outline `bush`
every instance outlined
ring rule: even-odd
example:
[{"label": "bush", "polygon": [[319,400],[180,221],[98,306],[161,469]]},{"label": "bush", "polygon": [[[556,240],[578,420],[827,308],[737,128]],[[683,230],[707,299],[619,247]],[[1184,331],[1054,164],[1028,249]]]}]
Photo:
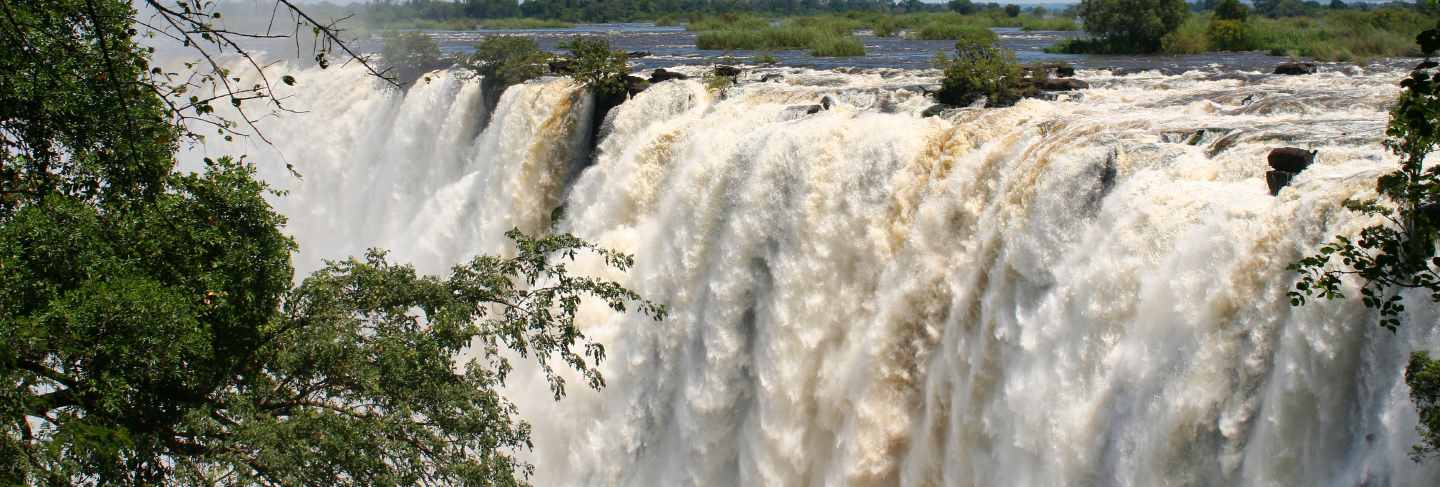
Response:
[{"label": "bush", "polygon": [[389,32],[384,37],[384,43],[381,53],[381,65],[385,77],[401,85],[409,85],[426,73],[443,65],[438,45],[427,35],[417,32]]},{"label": "bush", "polygon": [[1210,48],[1223,51],[1245,51],[1255,49],[1255,45],[1249,29],[1249,25],[1242,21],[1236,20],[1222,20],[1217,17],[1211,21],[1207,31]]},{"label": "bush", "polygon": [[826,37],[818,39],[811,47],[810,54],[817,57],[845,57],[864,56],[865,52],[864,45],[856,38],[852,36],[845,36],[841,37]]},{"label": "bush", "polygon": [[892,37],[896,35],[898,28],[893,18],[885,17],[876,22],[872,28],[873,35],[880,37]]},{"label": "bush", "polygon": [[956,43],[956,58],[952,60],[946,59],[943,54],[937,56],[936,67],[943,70],[942,89],[936,94],[939,102],[956,106],[970,106],[983,97],[986,101],[986,106],[993,107],[1010,106],[1024,96],[1025,90],[1022,85],[1021,69],[1013,52],[999,48],[992,43],[980,43],[962,40]]},{"label": "bush", "polygon": [[1207,32],[1208,25],[1198,16],[1192,16],[1178,28],[1162,37],[1160,51],[1166,54],[1195,54],[1207,52],[1210,48]]},{"label": "bush", "polygon": [[1249,8],[1237,0],[1222,0],[1215,6],[1214,18],[1219,20],[1244,21],[1248,18]]},{"label": "bush", "polygon": [[1045,18],[1034,16],[1022,16],[1020,18],[1022,31],[1072,31],[1079,30],[1079,25],[1071,18],[1061,17],[1049,18]]},{"label": "bush", "polygon": [[459,66],[466,68],[483,77],[482,88],[483,99],[487,114],[491,113],[498,104],[499,99],[507,87],[544,75],[548,68],[546,62],[550,56],[541,50],[534,40],[528,37],[514,36],[492,36],[484,39],[475,46],[475,51],[459,58]]},{"label": "bush", "polygon": [[[1092,34],[1104,38],[1112,49],[1140,53],[1156,52],[1161,49],[1162,40],[1181,26],[1188,13],[1188,7],[1184,0],[1083,0],[1078,8],[1079,16],[1084,19],[1085,29]],[[1183,41],[1189,39],[1177,39],[1170,42]]]},{"label": "bush", "polygon": [[625,52],[611,50],[608,41],[600,37],[576,37],[564,43],[559,47],[569,50],[571,63],[571,77],[582,84],[596,91],[597,94],[608,96],[617,96],[626,92],[625,76],[629,74],[628,58]]}]

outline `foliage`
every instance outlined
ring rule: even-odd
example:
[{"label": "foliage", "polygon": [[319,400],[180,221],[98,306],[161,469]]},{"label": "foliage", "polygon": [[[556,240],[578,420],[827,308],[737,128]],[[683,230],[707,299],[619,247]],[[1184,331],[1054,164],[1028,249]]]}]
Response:
[{"label": "foliage", "polygon": [[1218,20],[1237,21],[1243,22],[1249,17],[1249,7],[1241,3],[1237,0],[1222,0],[1215,6],[1214,13],[1214,18]]},{"label": "foliage", "polygon": [[1021,69],[1013,52],[998,47],[992,42],[961,40],[956,43],[956,58],[947,60],[943,54],[938,55],[935,64],[943,73],[942,86],[936,97],[941,103],[957,106],[969,106],[984,97],[987,107],[1011,106],[1022,97],[1021,81]]},{"label": "foliage", "polygon": [[[6,22],[0,22],[0,138],[0,336],[0,485],[309,485],[522,484],[531,469],[514,455],[530,446],[530,429],[499,392],[516,356],[533,358],[545,373],[557,398],[566,386],[552,362],[577,371],[589,387],[604,384],[596,367],[605,350],[582,334],[576,311],[582,299],[658,317],[664,310],[610,281],[572,275],[566,267],[582,253],[593,254],[612,268],[627,269],[634,261],[566,235],[532,238],[511,231],[517,249],[514,258],[480,257],[454,268],[447,278],[423,276],[373,250],[362,259],[336,260],[294,287],[290,256],[296,247],[266,197],[273,194],[242,159],[216,158],[197,175],[174,168],[174,151],[187,132],[183,123],[214,112],[197,97],[190,105],[172,105],[164,70],[152,70],[146,50],[133,41],[131,2],[119,0],[22,0],[5,3]],[[165,18],[187,28],[165,31],[167,35],[228,36],[199,22],[199,11],[179,10]],[[217,68],[178,75],[183,78],[229,75]],[[241,106],[244,90],[217,99]]]},{"label": "foliage", "polygon": [[783,25],[754,30],[733,29],[701,32],[696,37],[696,48],[703,50],[792,50],[807,49],[816,52],[842,52],[855,53],[858,46],[858,54],[844,54],[848,55],[863,55],[863,45],[851,35],[838,33],[829,28],[818,26]]},{"label": "foliage", "polygon": [[1216,17],[1209,25],[1206,33],[1208,44],[1211,49],[1223,51],[1245,51],[1255,49],[1255,44],[1248,24],[1238,20],[1223,20]]},{"label": "foliage", "polygon": [[1188,9],[1184,0],[1083,0],[1078,9],[1079,16],[1083,18],[1086,31],[1105,39],[1112,47],[1140,53],[1157,52],[1164,37],[1177,29],[1186,17]]},{"label": "foliage", "polygon": [[470,69],[485,78],[486,82],[505,87],[521,83],[544,75],[547,69],[546,62],[551,57],[539,48],[538,44],[531,38],[519,36],[489,36],[476,45],[473,52],[460,58],[459,65]]},{"label": "foliage", "polygon": [[1207,23],[1200,16],[1189,16],[1179,27],[1162,37],[1160,52],[1168,54],[1196,54],[1206,52],[1211,49]]},{"label": "foliage", "polygon": [[[1386,146],[1400,158],[1400,168],[1376,179],[1377,199],[1347,200],[1344,207],[1378,221],[1354,236],[1336,235],[1315,254],[1303,258],[1290,266],[1299,274],[1294,290],[1288,293],[1293,306],[1303,305],[1313,298],[1338,299],[1346,297],[1341,288],[1346,275],[1360,279],[1361,303],[1376,311],[1380,326],[1395,332],[1406,309],[1400,290],[1411,289],[1427,292],[1431,301],[1440,302],[1440,258],[1436,256],[1436,244],[1440,229],[1440,166],[1425,167],[1425,157],[1440,148],[1440,80],[1433,73],[1440,64],[1430,59],[1440,48],[1440,26],[1422,32],[1417,39],[1426,58],[1400,83],[1402,90],[1388,126]],[[1406,370],[1406,379],[1420,413],[1422,444],[1416,448],[1417,458],[1436,452],[1440,443],[1440,389],[1437,385],[1437,365],[1422,353],[1415,354]]]},{"label": "foliage", "polygon": [[409,85],[428,72],[442,66],[441,56],[438,44],[428,35],[418,32],[390,32],[385,35],[381,58],[384,74],[400,85]]},{"label": "foliage", "polygon": [[1419,414],[1419,431],[1421,438],[1421,444],[1412,447],[1412,458],[1418,462],[1430,457],[1440,456],[1440,360],[1432,359],[1426,351],[1420,351],[1412,354],[1405,370],[1405,381],[1411,390],[1410,394]]},{"label": "foliage", "polygon": [[810,54],[817,57],[845,57],[864,56],[865,52],[864,45],[856,38],[852,36],[848,36],[832,37],[828,36],[819,38],[811,45]]},{"label": "foliage", "polygon": [[1004,11],[1006,16],[1014,18],[1019,16],[1021,12],[1020,6],[1013,4],[1009,4],[1004,7]]},{"label": "foliage", "polygon": [[954,24],[932,23],[926,25],[909,35],[910,39],[931,40],[954,40],[972,44],[992,44],[998,40],[998,36],[987,28],[964,24]]},{"label": "foliage", "polygon": [[611,50],[608,41],[601,37],[574,37],[560,46],[568,50],[571,63],[571,78],[603,95],[619,95],[626,91],[625,76],[629,74],[628,56],[625,52]]}]

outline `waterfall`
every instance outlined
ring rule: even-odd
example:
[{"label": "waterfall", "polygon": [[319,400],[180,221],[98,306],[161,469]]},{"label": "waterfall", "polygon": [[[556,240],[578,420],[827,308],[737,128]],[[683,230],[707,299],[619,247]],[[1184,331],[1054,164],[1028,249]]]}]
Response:
[{"label": "waterfall", "polygon": [[[781,70],[784,82],[748,82],[717,92],[694,80],[659,83],[615,109],[590,151],[590,97],[567,80],[545,79],[511,87],[482,132],[478,83],[442,73],[404,93],[381,88],[353,68],[336,73],[300,72],[290,103],[308,111],[262,122],[275,146],[213,143],[197,153],[250,153],[269,180],[291,192],[276,199],[301,245],[299,269],[378,245],[432,273],[477,253],[505,252],[504,229],[560,230],[637,256],[637,266],[622,275],[585,261],[576,270],[599,272],[672,309],[663,323],[587,306],[588,333],[608,347],[603,391],[575,389],[556,403],[540,378],[515,377],[509,393],[535,428],[535,485],[882,486],[1429,485],[1440,471],[1406,456],[1417,440],[1415,411],[1399,373],[1410,350],[1440,348],[1437,310],[1421,294],[1410,299],[1412,318],[1394,334],[1379,327],[1356,299],[1291,307],[1285,294],[1295,280],[1287,266],[1335,233],[1353,233],[1373,222],[1342,208],[1344,199],[1374,195],[1374,178],[1397,163],[1380,143],[1399,70],[1335,71],[1300,77],[1194,71],[1176,75],[1081,71],[1093,88],[1053,100],[1027,99],[1012,108],[955,110],[940,117],[921,117],[935,72]],[[1265,153],[1277,145],[1318,149],[1318,162],[1272,198],[1264,183]],[[831,109],[806,113],[828,95]],[[551,222],[552,209],[564,205],[564,218]],[[283,172],[287,161],[304,179]]]}]

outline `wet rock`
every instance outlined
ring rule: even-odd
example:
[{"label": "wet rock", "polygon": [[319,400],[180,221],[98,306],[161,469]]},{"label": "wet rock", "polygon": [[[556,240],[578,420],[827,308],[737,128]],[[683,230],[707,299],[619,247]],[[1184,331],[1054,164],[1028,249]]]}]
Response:
[{"label": "wet rock", "polygon": [[1071,78],[1064,78],[1062,79],[1047,79],[1036,81],[1035,87],[1042,91],[1069,91],[1085,89],[1089,88],[1089,84],[1084,81]]},{"label": "wet rock", "polygon": [[646,51],[631,51],[627,53],[628,57],[633,59],[636,58],[643,58],[653,56],[653,53]]},{"label": "wet rock", "polygon": [[717,65],[714,69],[714,73],[716,76],[727,77],[738,77],[741,73],[741,69],[737,67],[725,65]]},{"label": "wet rock", "polygon": [[822,97],[820,105],[826,110],[830,109],[836,104],[833,98],[827,95],[827,96]]},{"label": "wet rock", "polygon": [[921,112],[921,116],[922,118],[938,116],[942,114],[947,107],[942,104],[937,104],[928,108]]},{"label": "wet rock", "polygon": [[1304,170],[1313,163],[1317,151],[1307,151],[1303,149],[1291,147],[1275,148],[1269,154],[1267,158],[1269,164],[1272,169],[1294,173],[1298,173]]},{"label": "wet rock", "polygon": [[670,71],[662,68],[653,71],[648,81],[653,84],[671,80],[682,80],[689,79],[689,76],[682,73]]},{"label": "wet rock", "polygon": [[649,88],[651,84],[648,80],[631,75],[627,75],[625,78],[627,91],[631,97]]},{"label": "wet rock", "polygon": [[805,112],[808,116],[808,114],[815,114],[821,111],[828,109],[828,106],[821,105],[817,104],[818,105],[810,105],[805,107]]},{"label": "wet rock", "polygon": [[569,74],[573,72],[573,65],[571,61],[567,59],[563,59],[559,60],[548,61],[548,66],[552,74]]},{"label": "wet rock", "polygon": [[763,75],[760,81],[763,82],[782,82],[784,78],[784,75],[776,73],[771,73]]},{"label": "wet rock", "polygon": [[1289,184],[1296,174],[1287,171],[1271,170],[1266,172],[1266,181],[1269,191],[1272,196],[1276,196],[1280,190]]},{"label": "wet rock", "polygon": [[1317,66],[1315,63],[1303,62],[1287,62],[1277,65],[1273,73],[1279,75],[1305,75],[1317,73]]},{"label": "wet rock", "polygon": [[1054,72],[1056,77],[1065,78],[1070,78],[1075,76],[1075,68],[1067,64],[1065,65],[1061,65],[1056,67]]}]

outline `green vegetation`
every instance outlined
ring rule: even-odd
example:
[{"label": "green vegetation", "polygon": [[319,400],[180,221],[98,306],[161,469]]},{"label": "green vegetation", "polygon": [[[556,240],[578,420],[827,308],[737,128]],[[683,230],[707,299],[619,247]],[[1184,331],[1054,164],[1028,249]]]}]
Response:
[{"label": "green vegetation", "polygon": [[569,60],[568,74],[577,81],[604,96],[614,96],[625,93],[627,87],[625,78],[629,73],[628,58],[626,52],[611,50],[608,41],[601,37],[577,37],[560,45],[569,51]]},{"label": "green vegetation", "polygon": [[810,55],[818,57],[845,57],[864,56],[865,52],[864,45],[856,38],[852,36],[819,37],[810,47]]},{"label": "green vegetation", "polygon": [[459,18],[437,19],[407,18],[381,21],[377,20],[368,20],[366,26],[372,29],[391,30],[433,30],[466,31],[486,29],[491,30],[557,29],[570,28],[576,24],[559,20],[524,18],[509,18],[487,19],[463,17]]},{"label": "green vegetation", "polygon": [[426,34],[419,32],[390,32],[385,35],[381,58],[384,74],[400,85],[409,85],[428,72],[442,67],[444,63],[437,43]]},{"label": "green vegetation", "polygon": [[[220,64],[172,73],[150,63],[150,50],[137,43],[132,3],[125,0],[19,0],[6,2],[0,32],[0,143],[0,350],[0,485],[523,485],[532,469],[516,456],[531,445],[530,430],[501,392],[515,357],[528,357],[546,372],[556,398],[567,386],[552,363],[574,370],[590,388],[604,383],[597,367],[606,351],[584,335],[575,304],[584,299],[659,317],[664,311],[613,282],[569,274],[567,267],[580,253],[597,254],[611,267],[625,269],[633,260],[564,235],[531,238],[512,230],[514,258],[480,257],[457,265],[444,277],[419,276],[413,268],[390,262],[382,251],[335,261],[295,285],[290,259],[297,246],[283,231],[284,219],[266,201],[274,194],[243,159],[218,158],[196,174],[176,168],[175,151],[182,141],[201,138],[186,127],[203,126],[230,136],[238,122],[221,118],[200,92],[242,111],[255,103],[276,112],[281,103],[262,83],[238,88]],[[146,43],[189,34],[203,40],[184,46],[203,59],[218,54],[234,33],[216,27],[210,14],[181,1],[155,16],[171,28]],[[298,28],[319,37],[315,59],[345,47],[327,26],[299,20]],[[295,84],[286,75],[273,82]]]},{"label": "green vegetation", "polygon": [[1189,54],[1211,51],[1238,51],[1259,50],[1278,55],[1305,57],[1328,61],[1354,61],[1380,57],[1416,56],[1420,54],[1413,41],[1417,34],[1436,23],[1437,17],[1433,14],[1398,8],[1382,8],[1367,11],[1343,9],[1315,12],[1315,16],[1270,18],[1252,15],[1243,4],[1230,0],[1218,3],[1213,13],[1190,14],[1159,38],[1158,47],[1152,49],[1151,44],[1132,41],[1130,37],[1104,35],[1104,27],[1091,22],[1088,27],[1095,38],[1066,41],[1048,48],[1049,52],[1126,54],[1137,53]]},{"label": "green vegetation", "polygon": [[1177,29],[1187,16],[1188,8],[1184,0],[1083,0],[1078,9],[1079,16],[1084,19],[1086,31],[1096,36],[1113,52],[1126,52],[1147,53],[1160,51],[1164,37]]},{"label": "green vegetation", "polygon": [[482,96],[487,118],[493,113],[503,92],[509,87],[545,75],[548,70],[547,62],[551,56],[540,49],[537,43],[531,38],[516,36],[490,36],[479,42],[472,53],[458,57],[457,65],[483,77],[482,88]]},{"label": "green vegetation", "polygon": [[[1356,235],[1337,235],[1313,254],[1290,265],[1299,276],[1289,297],[1293,306],[1302,306],[1312,298],[1343,299],[1342,286],[1351,277],[1359,279],[1362,304],[1375,311],[1379,325],[1393,332],[1399,328],[1406,309],[1400,290],[1414,289],[1427,293],[1432,302],[1440,302],[1440,257],[1435,256],[1440,232],[1440,167],[1424,165],[1425,158],[1440,149],[1440,125],[1435,114],[1440,113],[1440,81],[1429,72],[1440,65],[1430,59],[1440,50],[1440,27],[1428,29],[1418,36],[1419,46],[1426,59],[1401,84],[1402,90],[1388,125],[1386,146],[1400,157],[1400,168],[1376,179],[1377,199],[1347,200],[1344,207],[1381,222],[1363,229]],[[1440,454],[1440,364],[1422,350],[1411,355],[1404,377],[1418,410],[1421,444],[1413,448],[1416,461]]]},{"label": "green vegetation", "polygon": [[1025,95],[1022,86],[1022,70],[1013,52],[995,46],[993,40],[967,39],[956,42],[956,57],[948,60],[942,53],[937,55],[935,66],[943,71],[942,87],[936,98],[942,103],[955,106],[969,106],[984,97],[987,107],[1000,107],[1012,105]]},{"label": "green vegetation", "polygon": [[928,40],[955,40],[971,44],[986,45],[992,44],[998,41],[998,35],[987,28],[961,24],[945,24],[934,23],[926,25],[918,30],[911,33],[909,38]]}]

